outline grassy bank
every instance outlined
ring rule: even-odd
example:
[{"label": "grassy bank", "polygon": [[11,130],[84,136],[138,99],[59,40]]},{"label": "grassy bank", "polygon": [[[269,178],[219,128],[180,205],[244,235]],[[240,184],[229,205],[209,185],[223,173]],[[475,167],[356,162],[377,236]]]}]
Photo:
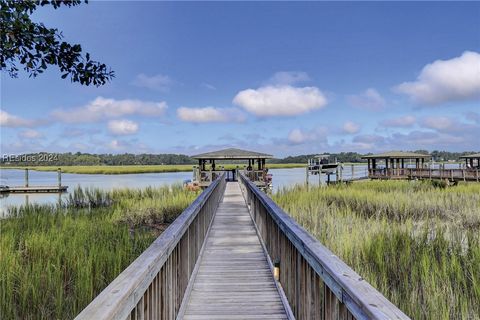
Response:
[{"label": "grassy bank", "polygon": [[373,181],[325,188],[312,188],[308,190],[302,187],[284,189],[274,196],[275,200],[302,225],[396,305],[414,319],[478,319],[480,314],[480,184],[461,185],[450,188],[436,188],[428,183],[400,181]]},{"label": "grassy bank", "polygon": [[[38,171],[57,171],[59,167],[64,173],[89,174],[128,174],[151,173],[180,172],[187,172],[192,171],[193,165],[130,165],[128,166],[38,166],[20,167],[10,166],[1,168],[6,169],[23,169],[27,168]],[[305,167],[305,164],[267,164],[267,168],[275,169],[292,168]],[[224,166],[227,169],[233,169],[238,166],[235,164],[228,164]],[[239,164],[238,167],[243,168],[243,165]],[[217,164],[217,169],[220,167]]]},{"label": "grassy bank", "polygon": [[196,197],[195,193],[185,191],[179,186],[174,187],[149,188],[142,190],[117,190],[109,192],[89,189],[76,189],[61,207],[49,205],[34,205],[10,210],[11,217],[0,221],[0,314],[2,319],[71,319],[77,314],[145,249],[186,206]]}]

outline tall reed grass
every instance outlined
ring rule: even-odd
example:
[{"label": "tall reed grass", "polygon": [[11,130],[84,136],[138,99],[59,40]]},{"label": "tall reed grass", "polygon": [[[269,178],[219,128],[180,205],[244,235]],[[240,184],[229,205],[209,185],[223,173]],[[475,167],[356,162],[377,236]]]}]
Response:
[{"label": "tall reed grass", "polygon": [[302,186],[284,189],[273,196],[274,200],[323,243],[401,309],[414,319],[480,319],[480,184],[466,184],[448,188],[437,188],[428,183],[401,181],[370,181],[330,187],[306,188]]},{"label": "tall reed grass", "polygon": [[158,224],[170,223],[196,197],[195,193],[185,191],[179,186],[151,188],[143,190],[123,190],[105,191],[93,189],[76,189],[61,206],[45,205],[32,205],[9,209],[9,218],[0,221],[0,319],[71,319],[77,314],[142,252],[148,247],[158,234],[158,230],[151,228]]}]

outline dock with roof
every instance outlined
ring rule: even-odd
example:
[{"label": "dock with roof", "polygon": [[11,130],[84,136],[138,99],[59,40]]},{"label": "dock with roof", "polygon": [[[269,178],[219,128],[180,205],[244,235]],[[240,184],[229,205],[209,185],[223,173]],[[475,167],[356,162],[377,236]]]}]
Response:
[{"label": "dock with roof", "polygon": [[[269,188],[271,181],[271,177],[268,173],[268,169],[266,166],[266,159],[270,159],[274,157],[269,154],[234,148],[230,148],[221,150],[204,153],[192,156],[193,158],[198,160],[198,165],[193,168],[194,183],[202,188],[207,187],[219,176],[226,172],[227,181],[237,181],[240,171],[244,174],[261,189]],[[234,163],[235,168],[227,170],[220,162],[227,162]]]},{"label": "dock with roof", "polygon": [[[467,166],[464,168],[452,168],[448,169],[443,166],[438,168],[434,168],[427,163],[432,159],[431,155],[427,154],[409,152],[395,151],[390,152],[368,155],[361,158],[368,160],[368,177],[371,179],[419,179],[442,180],[447,180],[452,182],[463,181],[480,181],[479,167],[480,159],[480,153],[461,157],[466,159]],[[476,159],[476,168],[474,165],[474,159]]]}]

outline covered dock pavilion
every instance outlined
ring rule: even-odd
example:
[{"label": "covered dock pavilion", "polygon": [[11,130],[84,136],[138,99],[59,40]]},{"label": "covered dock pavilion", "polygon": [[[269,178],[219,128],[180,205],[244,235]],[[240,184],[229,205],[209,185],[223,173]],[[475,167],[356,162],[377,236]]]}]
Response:
[{"label": "covered dock pavilion", "polygon": [[[227,180],[233,181],[237,181],[238,177],[238,170],[244,170],[245,175],[260,188],[267,188],[270,182],[271,182],[267,174],[266,160],[274,157],[269,154],[233,148],[229,148],[221,150],[204,153],[192,156],[193,158],[198,160],[198,167],[194,167],[194,182],[201,187],[207,187],[219,176],[224,172],[226,172]],[[235,168],[227,170],[222,166],[217,165],[221,161],[227,161],[231,163],[238,164]],[[239,165],[241,161],[246,161],[243,169],[240,169]]]},{"label": "covered dock pavilion", "polygon": [[410,152],[396,151],[389,152],[364,156],[362,159],[367,159],[368,163],[368,177],[374,179],[399,179],[408,178],[408,168],[420,169],[425,167],[425,161],[431,160],[431,155]]},{"label": "covered dock pavilion", "polygon": [[480,167],[480,153],[474,153],[476,154],[472,154],[461,156],[460,159],[464,159],[465,160],[466,168],[471,169],[475,169],[475,168],[479,169]]}]

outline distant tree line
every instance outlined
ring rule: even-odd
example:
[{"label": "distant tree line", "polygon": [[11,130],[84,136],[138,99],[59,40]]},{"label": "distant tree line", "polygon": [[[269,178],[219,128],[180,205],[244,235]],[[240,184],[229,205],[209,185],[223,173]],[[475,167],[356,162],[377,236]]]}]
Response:
[{"label": "distant tree line", "polygon": [[88,165],[160,165],[183,164],[191,164],[196,163],[192,158],[186,155],[176,154],[132,154],[128,153],[122,154],[93,154],[76,152],[78,153],[34,153],[18,155],[2,155],[0,162],[2,165],[21,166],[53,166]]},{"label": "distant tree line", "polygon": [[[98,165],[167,165],[190,164],[197,164],[196,160],[187,155],[179,154],[133,154],[129,153],[119,154],[108,154],[72,153],[48,153],[42,152],[17,155],[3,155],[0,159],[0,164],[6,166],[49,166]],[[460,156],[467,154],[475,153],[474,151],[466,152],[458,152],[438,151],[430,152],[434,161],[451,161],[459,160]],[[365,162],[361,157],[369,154],[362,154],[355,152],[342,152],[340,153],[331,153],[330,157],[340,162],[355,162],[353,163]],[[289,156],[282,158],[270,159],[266,162],[279,164],[292,163],[307,163],[308,159],[312,158],[317,154],[304,154],[306,155]],[[416,150],[412,152],[428,154],[428,150]],[[235,163],[230,160],[229,163]]]},{"label": "distant tree line", "polygon": [[[365,162],[360,158],[364,155],[354,152],[343,152],[339,153],[330,153],[330,157],[332,160],[337,159],[338,162]],[[268,162],[273,163],[307,163],[308,159],[314,158],[317,154],[305,154],[307,155],[290,156],[280,159],[272,159]]]}]

